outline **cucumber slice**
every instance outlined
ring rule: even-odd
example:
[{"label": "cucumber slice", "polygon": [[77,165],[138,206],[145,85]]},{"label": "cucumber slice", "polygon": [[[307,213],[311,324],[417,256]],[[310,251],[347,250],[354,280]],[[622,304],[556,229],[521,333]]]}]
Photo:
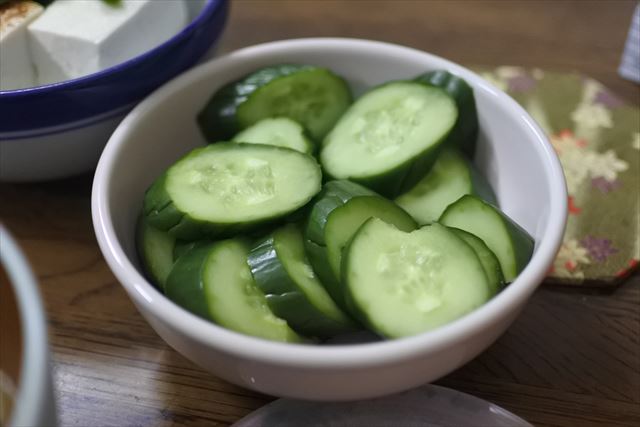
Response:
[{"label": "cucumber slice", "polygon": [[472,195],[465,195],[448,207],[442,215],[439,222],[447,226],[461,229],[471,233],[480,238],[496,256],[499,260],[504,278],[507,282],[512,282],[524,268],[532,256],[535,242],[527,232],[497,208]]},{"label": "cucumber slice", "polygon": [[395,199],[396,203],[412,215],[419,224],[426,224],[436,221],[449,204],[453,203],[465,194],[473,194],[494,204],[496,200],[490,185],[486,180],[460,152],[454,149],[444,148],[429,173],[416,184],[412,189]]},{"label": "cucumber slice", "polygon": [[336,278],[340,278],[342,251],[352,237],[363,223],[370,218],[374,217],[382,220],[405,232],[410,232],[417,228],[416,222],[403,210],[389,200],[379,196],[361,196],[350,199],[342,206],[338,207],[330,213],[326,221],[325,232],[326,247],[329,263]]},{"label": "cucumber slice", "polygon": [[215,144],[194,150],[170,167],[150,188],[145,195],[144,210],[147,221],[153,226],[165,231],[180,239],[191,240],[229,235],[237,232],[250,230],[283,217],[305,205],[321,189],[321,170],[313,157],[290,149],[265,145],[234,143],[229,142]]},{"label": "cucumber slice", "polygon": [[288,148],[308,154],[312,154],[314,149],[314,145],[305,134],[304,128],[298,123],[288,118],[282,117],[277,118],[270,118],[261,120],[234,136],[233,141],[246,143],[271,145]]},{"label": "cucumber slice", "polygon": [[476,253],[486,273],[490,287],[490,291],[494,294],[498,292],[502,287],[504,282],[504,278],[502,272],[499,261],[495,255],[487,246],[482,239],[466,231],[453,227],[449,227],[449,229],[466,242]]},{"label": "cucumber slice", "polygon": [[454,127],[447,138],[447,145],[453,147],[457,147],[470,158],[474,157],[479,125],[473,89],[463,79],[443,70],[436,70],[421,75],[415,78],[416,81],[432,86],[441,88],[447,92],[454,100],[458,110],[458,118]]},{"label": "cucumber slice", "polygon": [[305,231],[305,237],[310,240],[320,245],[325,245],[324,233],[327,217],[333,210],[342,205],[354,197],[363,196],[378,196],[376,193],[361,185],[345,180],[328,181],[324,186],[314,202],[310,212]]},{"label": "cucumber slice", "polygon": [[321,194],[313,205],[306,228],[305,236],[308,241],[305,246],[312,265],[330,295],[341,307],[345,307],[342,285],[340,283],[340,267],[342,250],[359,227],[369,218],[376,217],[390,223],[403,230],[408,231],[414,230],[417,225],[410,215],[394,203],[359,185],[348,181],[331,181],[325,185]]},{"label": "cucumber slice", "polygon": [[361,183],[387,197],[394,197],[415,184],[429,170],[436,158],[441,144],[455,124],[457,113],[456,104],[445,91],[416,82],[392,82],[370,90],[351,106],[324,140],[320,155],[321,164],[329,177],[337,179],[348,179]]},{"label": "cucumber slice", "polygon": [[210,320],[233,331],[270,340],[286,342],[303,342],[304,340],[288,326],[286,321],[275,316],[268,307],[265,296],[256,285],[246,262],[249,247],[247,243],[239,239],[232,239],[193,248],[178,259],[167,280],[166,289],[167,296],[176,303],[197,315]]},{"label": "cucumber slice", "polygon": [[175,238],[167,233],[149,225],[143,215],[138,219],[137,230],[137,239],[136,239],[138,254],[144,269],[148,277],[154,285],[161,290],[164,290],[164,285],[173,265],[173,254],[175,243]]},{"label": "cucumber slice", "polygon": [[356,315],[379,334],[391,338],[413,335],[430,330],[459,318],[485,303],[492,295],[486,274],[476,254],[471,247],[447,228],[437,223],[423,227],[410,233],[406,233],[378,219],[369,219],[358,231],[345,251],[342,274],[347,298]]},{"label": "cucumber slice", "polygon": [[256,283],[266,296],[267,303],[275,315],[286,320],[293,329],[304,335],[322,338],[329,338],[336,335],[357,330],[357,326],[338,308],[314,273],[305,255],[301,230],[294,224],[289,224],[277,230],[260,242],[250,251],[247,260]]},{"label": "cucumber slice", "polygon": [[252,125],[265,118],[274,117],[289,117],[304,126],[315,140],[320,141],[333,126],[351,102],[352,98],[349,88],[344,80],[327,69],[304,65],[278,65],[261,69],[250,74],[239,80],[226,85],[217,91],[198,115],[197,120],[202,131],[209,142],[229,139],[239,131]]},{"label": "cucumber slice", "polygon": [[181,256],[196,247],[213,243],[207,240],[191,241],[181,240],[176,240],[173,250],[173,258],[174,262]]}]

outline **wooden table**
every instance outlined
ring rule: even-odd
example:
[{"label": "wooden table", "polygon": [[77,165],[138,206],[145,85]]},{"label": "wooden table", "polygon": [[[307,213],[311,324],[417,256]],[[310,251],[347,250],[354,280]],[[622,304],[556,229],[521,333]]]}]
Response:
[{"label": "wooden table", "polygon": [[[96,244],[90,217],[91,174],[76,178],[44,184],[0,185],[0,218],[17,237],[38,275],[49,317],[60,421],[63,426],[101,426],[228,425],[272,399],[228,384],[201,370],[166,345],[141,318],[106,265]],[[309,36],[346,36],[386,40],[426,50],[464,64],[493,65],[508,64],[581,71],[598,79],[626,99],[638,104],[638,87],[617,77],[616,71],[635,1],[581,2],[557,1],[492,2],[470,1],[247,1],[235,0],[221,49],[225,51],[267,40]],[[640,425],[640,278],[638,274],[610,293],[542,286],[510,330],[481,356],[437,383],[492,401],[540,426],[621,426]]]}]

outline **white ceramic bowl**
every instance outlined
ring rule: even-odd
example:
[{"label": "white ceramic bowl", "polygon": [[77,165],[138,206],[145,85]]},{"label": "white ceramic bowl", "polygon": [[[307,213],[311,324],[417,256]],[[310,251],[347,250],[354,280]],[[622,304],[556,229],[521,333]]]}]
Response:
[{"label": "white ceramic bowl", "polygon": [[[57,425],[48,343],[46,318],[38,287],[33,274],[24,256],[15,241],[4,227],[0,223],[0,264],[6,272],[8,283],[1,282],[0,286],[11,285],[10,294],[3,290],[2,295],[8,301],[2,301],[3,316],[10,316],[17,313],[19,318],[12,320],[4,317],[0,323],[0,328],[10,324],[19,324],[19,331],[4,331],[5,338],[13,343],[11,332],[17,333],[22,344],[20,348],[10,348],[12,358],[19,353],[20,365],[17,379],[11,377],[16,375],[5,371],[2,375],[8,375],[16,384],[13,406],[8,424],[9,427],[32,426],[53,426]],[[4,365],[7,361],[3,359],[0,363],[0,369],[7,369]],[[0,330],[0,338],[4,332]]]},{"label": "white ceramic bowl", "polygon": [[[440,378],[475,357],[501,335],[516,317],[544,277],[560,244],[565,224],[567,198],[562,171],[554,152],[540,128],[516,102],[469,70],[446,60],[417,50],[379,42],[348,39],[317,38],[274,42],[243,49],[197,67],[158,90],[133,110],[117,129],[106,146],[96,171],[92,197],[93,221],[99,244],[110,267],[144,317],[162,338],[178,351],[205,369],[233,383],[271,395],[320,400],[343,400],[373,397],[403,390]],[[476,162],[494,187],[503,210],[536,237],[534,257],[515,282],[486,304],[468,315],[438,329],[412,337],[376,343],[327,346],[311,346],[276,343],[234,333],[195,316],[174,304],[157,291],[142,275],[135,251],[134,228],[145,190],[158,175],[181,155],[204,142],[195,123],[196,114],[218,87],[258,68],[284,62],[313,64],[328,67],[346,78],[356,91],[393,79],[406,78],[434,69],[446,69],[466,79],[475,89],[481,129]]]}]

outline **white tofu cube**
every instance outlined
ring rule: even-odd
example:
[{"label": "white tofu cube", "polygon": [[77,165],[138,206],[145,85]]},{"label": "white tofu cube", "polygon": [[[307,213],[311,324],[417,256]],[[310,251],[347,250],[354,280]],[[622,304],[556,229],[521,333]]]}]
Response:
[{"label": "white tofu cube", "polygon": [[0,5],[0,90],[10,90],[35,86],[37,83],[35,71],[31,62],[29,50],[29,42],[27,28],[30,23],[41,14],[43,9],[41,5],[32,1],[13,1]]},{"label": "white tofu cube", "polygon": [[124,0],[117,6],[111,6],[100,0],[57,0],[46,8],[41,17],[29,26],[33,61],[37,69],[39,82],[43,84],[62,81],[87,75],[110,67],[132,58],[159,45],[176,34],[186,25],[188,20],[186,6],[183,0]]}]

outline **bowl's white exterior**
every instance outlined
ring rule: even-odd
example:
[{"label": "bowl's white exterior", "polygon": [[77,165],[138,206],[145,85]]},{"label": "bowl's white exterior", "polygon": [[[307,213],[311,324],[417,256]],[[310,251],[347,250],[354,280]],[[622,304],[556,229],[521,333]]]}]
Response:
[{"label": "bowl's white exterior", "polygon": [[23,346],[19,382],[12,415],[8,425],[12,427],[33,426],[49,426],[53,427],[57,425],[55,398],[53,388],[48,342],[46,318],[37,283],[33,274],[23,254],[14,240],[5,228],[0,223],[0,263],[4,268],[11,284],[16,300],[20,316],[21,334]]},{"label": "bowl's white exterior", "polygon": [[[385,43],[348,39],[303,39],[270,43],[243,49],[192,70],[161,88],[134,109],[118,128],[105,148],[96,172],[92,197],[93,220],[98,242],[109,265],[142,314],[162,338],[181,353],[209,371],[233,383],[272,395],[306,399],[343,400],[373,397],[404,390],[439,378],[472,359],[499,337],[515,318],[545,275],[561,242],[566,216],[566,192],[559,162],[541,130],[516,102],[467,69],[424,52]],[[314,64],[330,68],[347,79],[356,91],[392,79],[407,78],[432,69],[446,69],[465,78],[475,89],[481,127],[476,163],[492,183],[503,209],[536,238],[536,249],[532,260],[516,281],[488,303],[466,316],[436,330],[413,337],[369,344],[330,346],[306,346],[270,342],[234,333],[199,318],[178,307],[154,289],[139,272],[135,251],[134,229],[145,189],[161,172],[181,155],[204,142],[195,123],[195,115],[219,86],[260,67],[284,62]]]},{"label": "bowl's white exterior", "polygon": [[78,122],[70,123],[64,125],[32,131],[0,135],[0,182],[18,182],[41,181],[60,178],[79,174],[93,169],[97,163],[106,142],[119,124],[133,106],[127,106],[116,111]]}]

